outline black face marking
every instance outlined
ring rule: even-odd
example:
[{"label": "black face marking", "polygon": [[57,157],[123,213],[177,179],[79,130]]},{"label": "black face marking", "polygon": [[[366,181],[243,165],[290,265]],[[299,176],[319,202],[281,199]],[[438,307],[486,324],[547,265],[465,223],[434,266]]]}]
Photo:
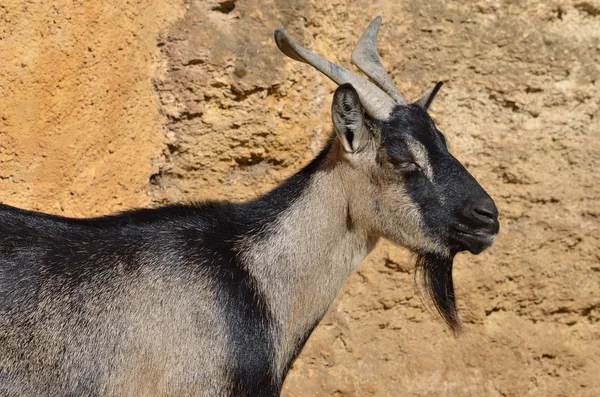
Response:
[{"label": "black face marking", "polygon": [[[480,251],[479,247],[472,247],[462,239],[458,242],[453,229],[459,224],[463,231],[495,234],[498,230],[497,221],[490,220],[487,226],[462,211],[473,201],[494,203],[489,196],[458,160],[448,152],[446,140],[425,111],[416,105],[398,106],[391,119],[383,125],[383,139],[382,150],[392,164],[405,161],[415,161],[410,151],[408,141],[412,139],[420,143],[427,153],[427,159],[434,178],[430,181],[423,173],[415,172],[404,178],[403,182],[407,192],[420,209],[426,231],[429,235],[446,244],[450,250],[456,252],[464,250]],[[494,207],[491,212],[497,212]]]},{"label": "black face marking", "polygon": [[429,177],[419,169],[402,173],[401,183],[412,200],[419,208],[425,235],[442,246],[447,251],[445,255],[429,252],[425,248],[416,250],[418,255],[417,268],[421,275],[421,281],[441,315],[454,331],[458,332],[460,325],[456,311],[452,278],[452,262],[454,255],[458,252],[466,250],[476,254],[491,245],[493,236],[498,233],[497,209],[489,196],[458,160],[450,154],[445,138],[424,109],[417,105],[397,106],[390,120],[381,125],[383,140],[382,147],[383,155],[392,165],[405,161],[414,161],[414,156],[411,152],[409,140],[417,141],[425,150],[432,177]]},{"label": "black face marking", "polygon": [[445,139],[440,131],[436,129],[434,123],[424,110],[415,105],[399,107],[395,110],[390,121],[386,122],[383,126],[383,136],[384,142],[382,146],[390,158],[407,159],[413,158],[408,147],[408,140],[411,139],[421,143],[427,150],[429,156],[436,155],[443,155],[448,154]]}]

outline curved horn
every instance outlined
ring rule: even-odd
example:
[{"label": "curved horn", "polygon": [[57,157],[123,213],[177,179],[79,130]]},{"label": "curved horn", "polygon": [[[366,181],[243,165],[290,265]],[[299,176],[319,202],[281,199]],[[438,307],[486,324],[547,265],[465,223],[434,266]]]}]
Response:
[{"label": "curved horn", "polygon": [[381,120],[387,120],[396,104],[389,96],[378,87],[366,79],[351,72],[342,67],[332,63],[300,46],[292,40],[282,28],[275,30],[275,38],[277,45],[282,52],[289,57],[295,60],[309,64],[324,74],[339,85],[350,83],[357,92],[366,111],[370,115]]},{"label": "curved horn", "polygon": [[378,32],[382,19],[379,15],[370,24],[360,38],[353,51],[351,57],[352,63],[367,75],[392,98],[396,101],[397,104],[404,105],[408,104],[406,100],[399,91],[390,77],[381,64],[378,55],[376,43]]}]

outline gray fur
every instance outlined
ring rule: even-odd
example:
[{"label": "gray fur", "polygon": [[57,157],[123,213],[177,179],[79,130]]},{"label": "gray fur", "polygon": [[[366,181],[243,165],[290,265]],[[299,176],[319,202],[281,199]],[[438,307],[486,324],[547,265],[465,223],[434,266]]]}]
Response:
[{"label": "gray fur", "polygon": [[356,270],[362,261],[374,246],[376,239],[369,237],[365,230],[347,222],[349,201],[344,188],[345,180],[343,166],[339,166],[317,173],[307,191],[279,220],[271,237],[263,241],[246,241],[245,262],[265,293],[280,330],[276,344],[275,366],[278,375],[282,376],[288,362],[292,359],[298,344],[304,336],[322,317],[351,273]]},{"label": "gray fur", "polygon": [[[226,394],[221,381],[216,384],[212,381],[223,377],[222,368],[226,365],[222,349],[229,343],[223,333],[222,310],[213,299],[212,287],[202,277],[184,272],[173,277],[169,264],[156,261],[150,251],[146,258],[140,258],[141,269],[137,274],[118,275],[118,264],[113,268],[117,271],[100,275],[90,283],[68,291],[48,277],[34,312],[13,316],[13,322],[26,324],[15,327],[0,321],[1,342],[0,367],[3,371],[0,383],[10,396],[19,393],[34,396],[65,395],[69,390],[79,396],[103,395],[108,396],[165,395],[170,391],[178,395],[217,396]],[[75,317],[72,306],[82,307]],[[198,377],[195,372],[202,368],[202,376]],[[188,380],[195,377],[199,378],[194,383]]]}]

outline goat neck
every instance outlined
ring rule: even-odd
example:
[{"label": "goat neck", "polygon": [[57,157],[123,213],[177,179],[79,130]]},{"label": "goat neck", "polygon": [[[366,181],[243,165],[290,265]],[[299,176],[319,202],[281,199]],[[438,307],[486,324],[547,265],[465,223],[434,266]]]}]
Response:
[{"label": "goat neck", "polygon": [[[283,376],[315,326],[322,318],[351,273],[357,270],[360,264],[374,246],[377,240],[355,224],[351,211],[353,198],[348,195],[350,182],[355,184],[361,176],[340,158],[341,144],[335,139],[312,164],[313,171],[296,199],[292,202],[267,224],[262,227],[262,233],[244,238],[240,252],[244,252],[243,261],[264,296],[274,320],[275,349],[274,368],[279,376]],[[271,194],[285,195],[277,190]]]}]

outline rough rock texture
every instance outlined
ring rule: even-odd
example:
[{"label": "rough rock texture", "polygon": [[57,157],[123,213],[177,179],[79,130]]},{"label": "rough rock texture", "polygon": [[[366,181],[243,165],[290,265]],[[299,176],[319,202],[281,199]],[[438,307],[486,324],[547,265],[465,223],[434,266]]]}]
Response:
[{"label": "rough rock texture", "polygon": [[95,214],[138,205],[217,197],[240,200],[265,192],[310,160],[331,128],[329,108],[335,85],[309,67],[283,57],[273,43],[272,32],[279,25],[316,52],[347,66],[352,46],[375,14],[384,18],[378,45],[383,62],[408,98],[416,98],[440,79],[446,82],[432,112],[454,151],[495,199],[501,214],[501,233],[494,248],[479,256],[461,255],[456,262],[455,285],[467,333],[456,340],[427,310],[414,287],[410,253],[383,242],[352,278],[297,360],[284,388],[286,396],[600,396],[600,146],[600,5],[599,1],[467,1],[459,2],[403,0],[364,1],[191,1],[182,8],[157,0],[113,5],[22,3],[0,5],[0,199],[15,205],[73,215]]},{"label": "rough rock texture", "polygon": [[168,0],[112,1],[30,1],[4,0],[0,5],[0,200],[5,203],[27,208],[79,216],[105,213],[149,204],[146,192],[150,175],[158,169],[157,161],[164,145],[163,120],[157,107],[151,79],[159,72],[160,60],[156,42],[159,31],[167,26],[181,14],[182,6]]}]

